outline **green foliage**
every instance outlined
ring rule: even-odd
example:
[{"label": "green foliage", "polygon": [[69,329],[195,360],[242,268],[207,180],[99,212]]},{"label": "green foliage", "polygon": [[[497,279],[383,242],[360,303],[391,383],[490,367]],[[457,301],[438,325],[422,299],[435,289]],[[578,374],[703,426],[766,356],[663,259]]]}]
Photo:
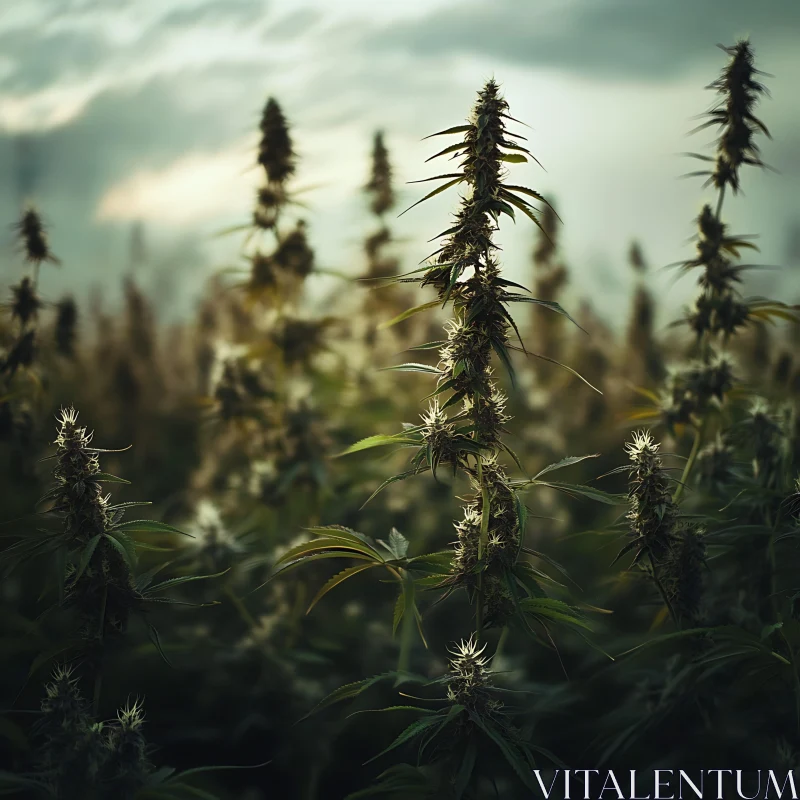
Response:
[{"label": "green foliage", "polygon": [[[795,769],[800,751],[800,587],[798,583],[800,437],[797,305],[747,294],[742,285],[759,265],[740,263],[755,245],[723,221],[724,203],[737,202],[749,166],[764,166],[757,142],[768,131],[754,110],[764,93],[749,42],[738,42],[713,89],[722,95],[703,124],[720,130],[711,155],[693,154],[709,165],[693,251],[676,264],[678,276],[698,276],[697,296],[671,328],[656,325],[662,298],[651,288],[642,245],[630,248],[634,296],[627,324],[610,328],[586,305],[568,313],[563,299],[571,271],[561,251],[555,201],[509,176],[533,160],[494,79],[482,86],[467,122],[432,134],[441,144],[429,160],[447,158],[413,207],[454,187],[458,205],[433,254],[418,267],[408,266],[388,218],[399,197],[386,136],[373,137],[364,191],[369,213],[359,267],[329,267],[299,213],[302,171],[289,122],[274,98],[264,108],[255,160],[261,179],[242,251],[243,269],[223,270],[209,282],[196,318],[168,330],[157,323],[148,296],[129,278],[121,310],[99,303],[93,316],[68,297],[55,306],[40,291],[40,267],[56,263],[41,213],[26,208],[17,226],[21,257],[0,322],[0,498],[3,508],[0,615],[0,793],[15,796],[248,800],[267,798],[524,798],[539,790],[531,769],[555,765],[650,769],[655,764],[735,764],[745,769]],[[497,231],[505,218],[532,220],[531,292],[503,273]],[[360,275],[359,285],[340,281],[317,303],[318,275]],[[97,424],[109,449],[98,449],[66,400]],[[52,450],[51,414],[58,414],[58,437]],[[153,505],[129,495],[132,483]]]}]

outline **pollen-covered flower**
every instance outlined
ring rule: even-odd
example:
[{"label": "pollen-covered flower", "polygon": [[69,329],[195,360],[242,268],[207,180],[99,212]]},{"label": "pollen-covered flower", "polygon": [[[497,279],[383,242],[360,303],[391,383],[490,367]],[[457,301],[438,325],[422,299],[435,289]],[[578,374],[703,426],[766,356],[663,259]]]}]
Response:
[{"label": "pollen-covered flower", "polygon": [[478,481],[477,475],[470,475],[470,481],[475,493],[476,504],[481,496],[484,486],[488,495],[490,512],[487,533],[496,543],[492,550],[488,568],[491,572],[492,566],[508,565],[516,554],[520,535],[516,499],[513,489],[509,485],[509,481],[505,471],[498,461],[496,452],[482,458],[482,482]]},{"label": "pollen-covered flower", "polygon": [[488,690],[492,688],[491,674],[488,665],[488,659],[484,654],[487,645],[478,646],[473,634],[468,640],[463,640],[448,651],[453,655],[449,661],[450,670],[447,691],[448,700],[452,703],[462,705],[471,711],[479,713],[495,710],[500,704],[491,697]]},{"label": "pollen-covered flower", "polygon": [[78,413],[74,408],[63,408],[57,418],[59,428],[55,443],[57,447],[57,459],[54,474],[57,483],[53,509],[62,513],[65,533],[81,541],[88,541],[97,534],[102,534],[110,525],[110,513],[108,509],[108,498],[104,496],[101,484],[97,478],[100,471],[98,455],[90,446],[94,435],[85,427],[77,425]]},{"label": "pollen-covered flower", "polygon": [[440,366],[445,376],[442,380],[453,380],[453,393],[468,396],[484,389],[490,374],[491,354],[491,343],[476,325],[465,323],[460,317],[446,322],[447,342],[440,351]]},{"label": "pollen-covered flower", "polygon": [[[511,600],[504,582],[504,571],[512,565],[518,553],[520,532],[515,497],[504,470],[497,460],[495,454],[481,457],[482,483],[478,481],[476,474],[470,474],[470,481],[474,494],[474,499],[463,507],[463,519],[455,524],[457,536],[451,570],[451,584],[462,586],[471,593],[478,584],[478,564],[482,562],[483,588],[483,602],[487,609],[486,624],[504,624],[507,619]],[[489,501],[485,548],[480,561],[479,556],[483,512],[482,487],[486,489]]]},{"label": "pollen-covered flower", "polygon": [[430,403],[428,411],[420,415],[423,422],[422,437],[426,447],[430,452],[430,459],[433,464],[450,464],[457,458],[456,431],[456,424],[450,421],[445,411],[440,408],[438,398],[434,398]]},{"label": "pollen-covered flower", "polygon": [[141,703],[138,699],[118,710],[116,722],[105,727],[105,745],[107,753],[103,769],[103,781],[107,785],[109,793],[121,798],[131,798],[144,786],[152,769],[147,757],[148,746],[142,731],[144,720],[144,715]]},{"label": "pollen-covered flower", "polygon": [[501,435],[504,431],[504,427],[511,418],[506,412],[507,397],[497,386],[494,382],[490,382],[488,395],[466,396],[464,400],[464,413],[470,416],[474,423],[477,439],[483,444],[490,447],[495,447],[499,445]]},{"label": "pollen-covered flower", "polygon": [[481,513],[479,507],[475,504],[468,504],[463,509],[463,519],[455,523],[457,539],[454,545],[454,555],[452,563],[452,571],[458,582],[469,587],[474,586],[477,576],[474,571],[478,562],[478,556],[481,520]]},{"label": "pollen-covered flower", "polygon": [[129,541],[123,531],[115,534],[119,547],[112,543],[110,535],[114,525],[122,518],[123,509],[112,509],[109,503],[110,495],[104,494],[97,450],[91,447],[93,434],[77,424],[78,414],[74,408],[62,409],[57,418],[59,428],[55,443],[57,447],[54,475],[56,484],[49,494],[53,504],[50,512],[62,519],[62,536],[67,547],[85,553],[88,546],[88,562],[79,568],[73,563],[68,567],[65,579],[66,601],[81,613],[88,638],[122,631],[126,628],[129,615],[137,600],[128,557],[123,554],[124,542]]},{"label": "pollen-covered flower", "polygon": [[640,430],[633,433],[632,440],[624,446],[631,462],[629,469],[629,489],[628,494],[630,509],[627,515],[633,540],[623,551],[636,550],[634,564],[646,553],[655,565],[664,559],[669,547],[678,510],[672,499],[669,478],[663,467],[659,452],[660,446],[648,431]]}]

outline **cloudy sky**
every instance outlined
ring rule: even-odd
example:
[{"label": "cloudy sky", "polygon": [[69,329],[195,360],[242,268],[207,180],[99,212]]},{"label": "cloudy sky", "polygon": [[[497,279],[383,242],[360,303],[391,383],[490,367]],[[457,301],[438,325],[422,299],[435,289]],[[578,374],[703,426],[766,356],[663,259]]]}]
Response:
[{"label": "cloudy sky", "polygon": [[[482,82],[493,76],[502,84],[514,116],[528,123],[530,146],[547,171],[526,165],[517,168],[515,179],[554,197],[564,222],[562,241],[573,275],[573,294],[587,296],[608,316],[628,300],[631,281],[624,257],[631,240],[639,239],[654,270],[653,282],[677,307],[693,290],[691,279],[672,287],[669,275],[654,268],[687,256],[693,219],[706,197],[700,182],[677,179],[698,164],[679,157],[680,151],[704,149],[714,134],[686,135],[714,97],[702,88],[716,77],[726,58],[715,46],[749,34],[772,96],[760,110],[775,139],[763,142],[763,156],[780,174],[751,171],[743,177],[746,195],[726,201],[726,215],[736,232],[760,234],[763,263],[785,265],[786,271],[763,273],[758,289],[793,297],[800,289],[800,46],[800,3],[793,0],[367,0],[5,0],[0,11],[0,217],[13,222],[23,195],[33,193],[51,225],[53,245],[65,266],[47,273],[42,291],[56,294],[70,286],[79,293],[100,282],[113,297],[128,265],[131,226],[143,223],[148,261],[141,276],[170,309],[187,309],[209,272],[236,259],[239,239],[213,237],[220,229],[247,220],[259,172],[252,169],[258,115],[268,95],[277,97],[289,118],[301,160],[297,184],[310,187],[306,216],[321,265],[357,274],[361,268],[359,242],[369,225],[361,195],[372,133],[384,128],[399,182],[433,175],[424,161],[434,151],[423,135],[463,121]],[[395,222],[410,266],[427,254],[427,241],[445,226],[458,197],[450,192]],[[501,234],[508,270],[518,278],[527,275],[533,231],[522,222]],[[21,268],[7,227],[0,227],[3,281],[16,278]],[[409,204],[420,196],[419,187],[403,186],[401,199]]]}]

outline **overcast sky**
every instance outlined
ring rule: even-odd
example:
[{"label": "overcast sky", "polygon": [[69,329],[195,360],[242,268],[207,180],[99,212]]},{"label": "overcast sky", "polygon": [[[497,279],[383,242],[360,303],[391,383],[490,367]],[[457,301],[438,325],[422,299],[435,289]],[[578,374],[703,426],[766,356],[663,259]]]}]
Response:
[{"label": "overcast sky", "polygon": [[[772,95],[759,109],[775,140],[763,142],[763,158],[781,174],[748,171],[742,179],[746,195],[726,201],[726,217],[737,232],[760,234],[763,263],[785,265],[785,273],[766,273],[757,288],[791,296],[800,291],[797,225],[800,221],[800,2],[793,0],[219,0],[5,0],[0,10],[0,218],[13,222],[23,193],[31,191],[51,224],[53,245],[65,265],[44,275],[43,292],[56,294],[70,286],[80,293],[100,281],[113,296],[127,265],[131,226],[143,222],[149,262],[141,278],[174,308],[187,308],[206,275],[235,258],[240,240],[212,238],[219,229],[248,219],[259,172],[252,170],[258,116],[267,96],[275,96],[286,110],[301,159],[296,184],[312,186],[305,214],[321,265],[357,274],[361,268],[359,242],[369,226],[362,194],[373,130],[384,128],[399,182],[434,175],[423,161],[436,150],[421,137],[464,120],[483,81],[493,76],[502,84],[514,116],[529,124],[530,147],[548,172],[527,165],[516,168],[515,179],[553,197],[564,221],[562,240],[576,295],[588,295],[606,315],[628,302],[631,281],[624,254],[635,237],[654,267],[688,256],[693,217],[710,194],[697,182],[676,179],[697,165],[676,155],[685,150],[703,150],[714,134],[685,135],[714,98],[702,88],[716,77],[726,58],[715,46],[749,34]],[[458,196],[452,191],[394,222],[410,266],[428,253],[428,240],[446,226]],[[523,221],[501,234],[508,270],[525,279],[534,231]],[[3,281],[15,279],[21,269],[5,227]],[[668,291],[675,306],[694,291],[691,278]],[[409,204],[421,195],[419,187],[403,186],[401,200]],[[668,273],[657,273],[654,284],[667,291]]]}]

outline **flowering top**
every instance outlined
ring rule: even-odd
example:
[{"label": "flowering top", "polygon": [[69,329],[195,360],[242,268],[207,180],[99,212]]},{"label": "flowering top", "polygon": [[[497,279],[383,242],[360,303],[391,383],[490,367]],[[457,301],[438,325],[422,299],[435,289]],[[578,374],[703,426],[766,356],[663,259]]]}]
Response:
[{"label": "flowering top", "polygon": [[625,450],[631,461],[629,469],[630,479],[628,496],[630,503],[630,509],[627,515],[633,539],[620,554],[636,548],[635,564],[646,553],[654,564],[660,562],[668,551],[678,510],[672,500],[669,478],[663,467],[659,451],[660,445],[654,441],[649,431],[635,431],[631,442],[626,443]]},{"label": "flowering top", "polygon": [[73,408],[62,409],[58,417],[59,429],[55,443],[57,447],[57,461],[54,475],[57,485],[54,501],[54,510],[64,514],[64,530],[72,538],[82,541],[88,541],[96,535],[105,533],[111,525],[111,514],[108,508],[109,496],[103,495],[101,484],[97,478],[100,473],[97,451],[90,448],[93,434],[77,424],[78,413]]},{"label": "flowering top", "polygon": [[272,184],[282,184],[295,173],[295,156],[286,119],[279,104],[271,97],[265,106],[260,124],[261,138],[259,143],[258,162],[265,170],[268,182]]},{"label": "flowering top", "polygon": [[381,216],[395,204],[395,197],[392,185],[392,173],[388,151],[384,143],[383,132],[376,132],[374,139],[372,158],[372,166],[370,178],[365,187],[365,191],[371,194],[371,209],[375,215]]},{"label": "flowering top", "polygon": [[482,711],[493,707],[498,704],[490,698],[487,690],[492,687],[487,657],[483,655],[487,645],[479,646],[472,635],[468,640],[463,640],[449,651],[453,656],[449,661],[450,671],[447,695],[451,703],[462,705],[469,710]]},{"label": "flowering top", "polygon": [[45,260],[58,265],[60,261],[55,257],[50,249],[46,229],[39,213],[35,208],[30,207],[24,211],[16,227],[25,255],[26,260],[38,265]]},{"label": "flowering top", "polygon": [[748,40],[740,40],[733,47],[721,47],[731,58],[720,77],[708,87],[722,95],[722,99],[708,114],[709,119],[701,128],[718,125],[722,129],[718,138],[715,168],[709,180],[720,190],[729,185],[736,194],[739,189],[739,169],[742,164],[764,166],[760,158],[759,148],[752,139],[759,131],[770,137],[769,130],[752,112],[761,94],[766,94],[766,89],[755,77],[763,73],[753,67],[753,50]]}]

